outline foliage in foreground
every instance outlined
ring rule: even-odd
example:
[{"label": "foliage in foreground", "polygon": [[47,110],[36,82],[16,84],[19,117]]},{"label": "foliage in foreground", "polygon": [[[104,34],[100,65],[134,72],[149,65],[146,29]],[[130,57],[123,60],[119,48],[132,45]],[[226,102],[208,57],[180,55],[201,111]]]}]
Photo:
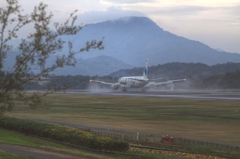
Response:
[{"label": "foliage in foreground", "polygon": [[25,119],[15,118],[16,117],[1,116],[0,119],[0,127],[17,131],[22,132],[28,134],[35,135],[40,137],[44,137],[64,142],[76,145],[82,146],[87,148],[99,150],[120,151],[124,151],[128,150],[129,146],[128,143],[125,142],[121,140],[114,140],[110,138],[106,137],[99,137],[92,134],[88,132],[76,129],[58,125],[43,123],[38,122]]},{"label": "foliage in foreground", "polygon": [[[44,79],[53,71],[64,66],[74,66],[76,63],[75,55],[84,51],[88,51],[92,49],[97,49],[101,50],[105,48],[102,45],[102,40],[98,41],[94,40],[88,41],[86,43],[82,48],[76,49],[73,48],[74,44],[70,37],[77,34],[84,26],[74,24],[77,19],[76,10],[70,14],[68,19],[66,19],[64,23],[53,22],[53,13],[47,11],[47,4],[41,3],[37,6],[35,6],[29,14],[25,14],[18,1],[20,0],[5,0],[6,2],[1,3],[0,10],[0,91],[0,113],[4,113],[6,111],[11,111],[15,105],[15,101],[17,100],[29,105],[30,107],[35,108],[39,106],[45,105],[42,100],[42,96],[47,94],[43,94],[35,93],[31,95],[26,94],[24,87],[25,84],[32,82],[42,84],[44,83]],[[17,46],[13,46],[12,43],[16,40],[21,43]],[[55,88],[53,91],[65,88]],[[21,37],[20,36],[23,32],[25,36]],[[36,73],[35,68],[39,69]],[[25,31],[24,32],[24,28],[29,30]]]}]

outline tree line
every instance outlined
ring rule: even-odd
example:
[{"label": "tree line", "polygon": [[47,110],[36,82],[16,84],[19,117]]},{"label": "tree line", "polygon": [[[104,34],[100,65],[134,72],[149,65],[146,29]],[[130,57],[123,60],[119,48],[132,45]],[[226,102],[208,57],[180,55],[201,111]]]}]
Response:
[{"label": "tree line", "polygon": [[223,75],[222,74],[214,75],[205,78],[195,87],[199,88],[210,89],[240,89],[240,71],[238,70],[234,72],[229,72]]},{"label": "tree line", "polygon": [[[240,89],[240,63],[231,63],[221,64],[210,66],[203,64],[199,63],[195,64],[177,63],[169,63],[169,64],[154,66],[149,67],[149,74],[149,78],[153,78],[153,76],[157,78],[164,77],[168,80],[169,79],[173,79],[186,78],[187,82],[185,83],[175,84],[177,89],[178,87],[182,88],[205,89]],[[65,76],[55,76],[53,75],[49,77],[51,82],[46,85],[40,86],[36,83],[28,83],[24,88],[30,89],[34,89],[38,88],[47,89],[63,88],[68,89],[86,89],[95,84],[90,82],[90,79],[100,80],[113,83],[118,81],[118,77],[111,76],[117,73],[114,73],[108,76],[85,76],[79,75],[73,76],[69,75]],[[134,76],[142,74],[142,68],[134,68],[132,69],[123,70],[117,71],[121,73],[124,72],[124,76]],[[99,84],[98,86],[103,88],[107,88],[109,87]],[[163,71],[165,74],[161,76]],[[154,73],[150,73],[151,71]]]}]

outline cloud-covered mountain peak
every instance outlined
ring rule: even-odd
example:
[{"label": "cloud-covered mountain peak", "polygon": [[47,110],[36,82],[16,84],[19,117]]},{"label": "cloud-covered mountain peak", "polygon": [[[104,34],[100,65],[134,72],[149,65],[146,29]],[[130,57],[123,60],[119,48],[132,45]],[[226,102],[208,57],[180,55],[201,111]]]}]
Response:
[{"label": "cloud-covered mountain peak", "polygon": [[150,22],[155,24],[152,20],[146,17],[128,16],[130,17],[125,17],[117,19],[111,20],[110,21],[110,22],[115,23],[126,23],[124,24],[129,23],[144,23],[144,22],[148,23]]},{"label": "cloud-covered mountain peak", "polygon": [[121,30],[126,30],[124,31],[130,30],[135,32],[140,30],[137,29],[140,29],[145,32],[149,32],[149,31],[153,32],[153,31],[157,32],[162,31],[164,30],[161,28],[154,22],[150,19],[146,17],[142,17],[132,16],[130,17],[125,17],[113,20],[110,20],[103,22],[95,24],[96,25],[99,27],[103,27],[107,26],[109,30],[109,28],[118,28]]}]

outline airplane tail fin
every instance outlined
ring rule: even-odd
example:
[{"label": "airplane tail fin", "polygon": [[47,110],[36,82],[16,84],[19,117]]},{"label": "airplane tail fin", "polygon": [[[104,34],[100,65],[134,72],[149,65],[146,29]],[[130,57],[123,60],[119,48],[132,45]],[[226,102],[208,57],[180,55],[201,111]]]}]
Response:
[{"label": "airplane tail fin", "polygon": [[146,78],[147,78],[148,70],[148,59],[146,59],[146,64],[143,70],[143,77]]}]

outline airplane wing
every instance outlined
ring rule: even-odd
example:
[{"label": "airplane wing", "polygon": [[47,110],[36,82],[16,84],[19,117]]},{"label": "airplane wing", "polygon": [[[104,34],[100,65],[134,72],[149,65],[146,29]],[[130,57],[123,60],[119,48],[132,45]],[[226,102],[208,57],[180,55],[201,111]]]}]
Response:
[{"label": "airplane wing", "polygon": [[182,82],[187,80],[185,79],[178,79],[176,80],[170,80],[162,82],[150,82],[146,85],[149,87],[150,86],[155,86],[169,84],[177,82]]},{"label": "airplane wing", "polygon": [[101,83],[101,84],[110,85],[112,89],[113,89],[117,90],[120,86],[120,84],[118,83],[113,83],[102,81],[94,80],[90,80],[90,82]]},{"label": "airplane wing", "polygon": [[94,80],[90,80],[90,82],[100,83],[103,84],[110,85],[119,84],[117,83],[113,83],[102,81]]},{"label": "airplane wing", "polygon": [[161,78],[149,79],[150,82],[154,81],[165,80],[166,80],[166,77]]}]

